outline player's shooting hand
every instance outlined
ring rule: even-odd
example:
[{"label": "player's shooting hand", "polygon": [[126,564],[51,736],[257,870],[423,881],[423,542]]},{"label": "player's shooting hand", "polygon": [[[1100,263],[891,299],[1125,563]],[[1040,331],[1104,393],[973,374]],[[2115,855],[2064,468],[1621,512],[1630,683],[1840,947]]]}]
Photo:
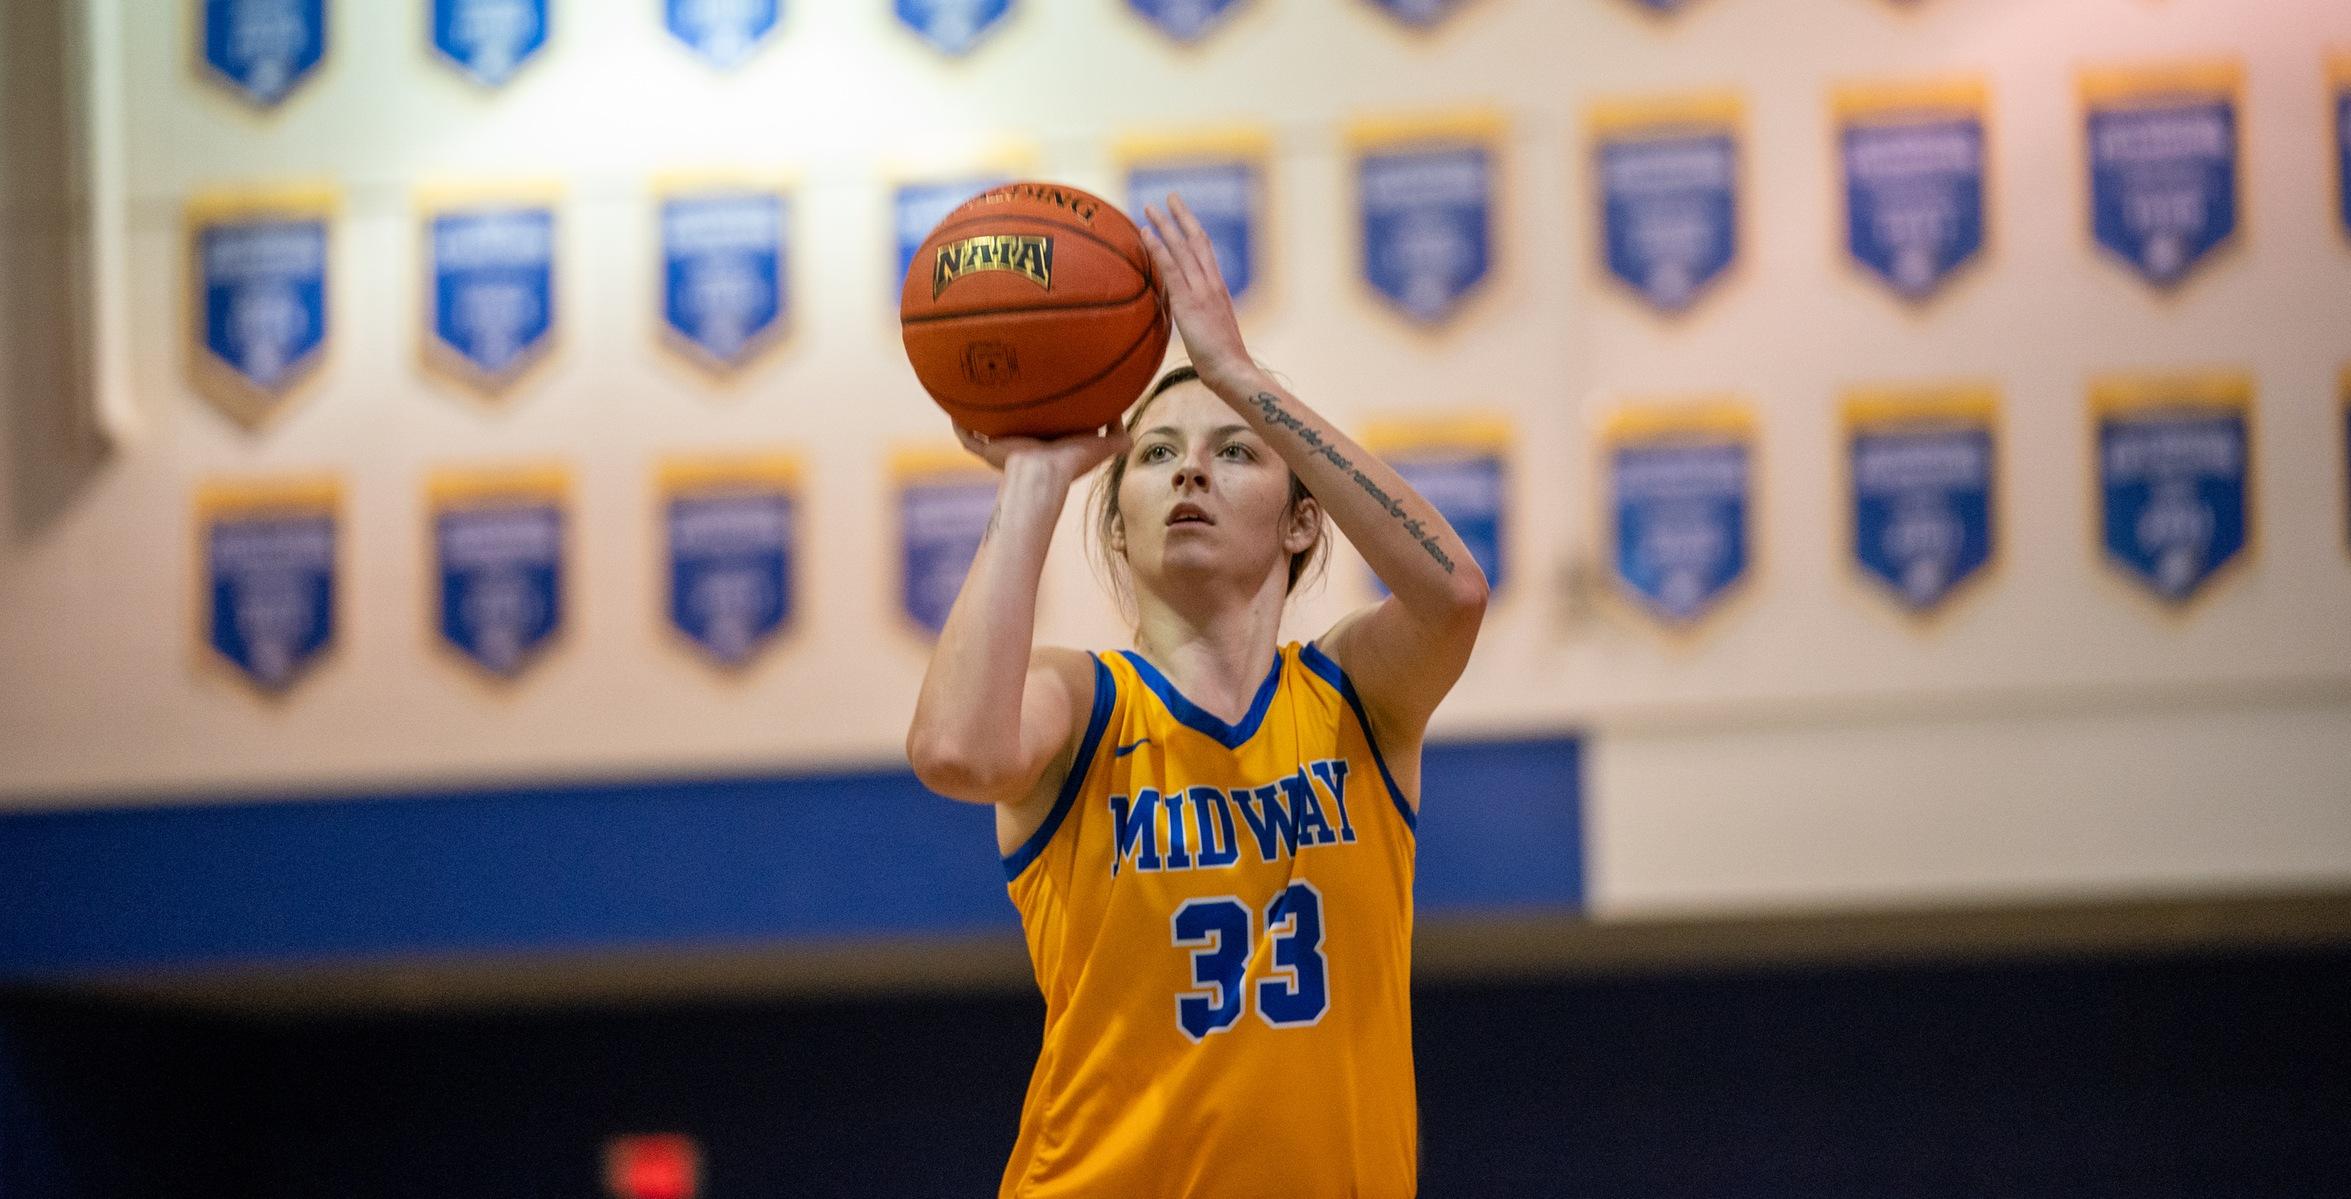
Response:
[{"label": "player's shooting hand", "polygon": [[988,437],[961,426],[955,426],[956,435],[966,449],[999,471],[1012,470],[1016,461],[1045,468],[1066,485],[1112,457],[1125,452],[1132,440],[1122,425],[1114,423],[1097,429],[1046,439],[1014,436]]},{"label": "player's shooting hand", "polygon": [[1147,205],[1143,241],[1165,288],[1171,318],[1201,379],[1221,395],[1257,369],[1246,350],[1227,284],[1222,277],[1210,237],[1178,195],[1169,194],[1166,213]]}]

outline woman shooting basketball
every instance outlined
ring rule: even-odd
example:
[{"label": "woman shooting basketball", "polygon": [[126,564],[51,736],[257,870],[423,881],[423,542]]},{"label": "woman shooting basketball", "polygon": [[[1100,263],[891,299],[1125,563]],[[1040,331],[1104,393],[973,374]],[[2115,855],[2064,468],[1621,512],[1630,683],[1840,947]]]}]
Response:
[{"label": "woman shooting basketball", "polygon": [[[1145,241],[1193,367],[1166,376],[1118,428],[1049,440],[963,436],[968,448],[1004,472],[993,521],[934,652],[908,738],[909,758],[926,785],[955,799],[995,805],[998,843],[1047,1009],[1044,1040],[1000,1193],[1006,1196],[1407,1196],[1416,1190],[1417,1129],[1408,1002],[1414,844],[1422,731],[1471,654],[1487,599],[1487,582],[1453,529],[1393,471],[1264,374],[1249,358],[1207,236],[1178,198],[1149,211]],[[1073,482],[1105,462],[1097,526],[1114,575],[1132,592],[1135,650],[1101,655],[1032,645],[1037,590],[1051,534]],[[1286,598],[1324,539],[1327,513],[1392,591],[1307,644],[1275,642]]]}]

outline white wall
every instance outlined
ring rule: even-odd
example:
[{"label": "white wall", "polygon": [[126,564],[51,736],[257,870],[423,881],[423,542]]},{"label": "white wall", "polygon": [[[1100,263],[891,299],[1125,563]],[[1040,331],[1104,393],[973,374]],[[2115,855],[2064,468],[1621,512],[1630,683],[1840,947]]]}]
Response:
[{"label": "white wall", "polygon": [[[945,429],[906,371],[888,304],[886,182],[1008,139],[1031,146],[1035,171],[1115,193],[1111,141],[1132,131],[1255,122],[1275,135],[1272,295],[1249,315],[1254,348],[1342,421],[1451,410],[1505,410],[1519,427],[1514,579],[1440,728],[1451,735],[1590,728],[1594,903],[1603,912],[1917,902],[1988,895],[2218,889],[2351,880],[2351,557],[2346,557],[2336,371],[2350,359],[2351,251],[2330,218],[2322,46],[2351,47],[2351,9],[2334,0],[1926,0],[1708,0],[1670,24],[1617,0],[1480,0],[1436,36],[1408,36],[1359,3],[1257,0],[1200,49],[1169,46],[1110,0],[1033,0],[971,61],[945,62],[891,25],[885,3],[793,3],[785,35],[738,76],[714,76],[657,32],[652,0],[563,0],[555,47],[505,92],[482,93],[426,57],[419,3],[339,3],[332,61],[280,114],[259,116],[194,75],[190,3],[125,23],[137,439],[51,513],[12,488],[0,561],[0,802],[103,802],[253,791],[312,795],[429,780],[791,768],[893,760],[927,648],[894,625],[883,456]],[[1599,568],[1589,425],[1618,398],[1684,391],[1741,393],[1764,411],[1760,574],[1747,596],[1697,638],[1671,637],[1592,597]],[[2183,616],[2136,597],[2093,553],[2084,383],[2094,373],[2236,366],[2258,375],[2256,560]],[[1844,564],[1834,404],[1846,384],[1992,377],[2007,396],[2000,575],[1926,627],[1884,608]],[[2076,68],[2219,55],[2246,62],[2250,187],[2240,244],[2169,299],[2096,257],[2085,230]],[[342,185],[336,344],[317,387],[259,434],[220,418],[186,384],[184,197],[201,189],[327,177]],[[1826,97],[1833,83],[1960,72],[1988,76],[1996,114],[1992,258],[1922,316],[1903,309],[1839,261]],[[1750,100],[1750,259],[1692,320],[1660,323],[1600,285],[1577,129],[1592,98],[1731,86]],[[1356,116],[1495,106],[1512,122],[1500,276],[1455,329],[1425,335],[1387,316],[1354,281],[1342,130]],[[649,471],[663,453],[795,448],[811,462],[809,572],[796,633],[741,677],[720,677],[678,649],[660,623]],[[286,699],[260,699],[200,652],[188,501],[198,480],[327,469],[347,480],[348,553],[336,654]],[[418,179],[561,179],[566,335],[552,362],[505,402],[486,403],[421,375],[416,347],[418,244],[409,186]],[[571,630],[519,684],[490,686],[432,643],[419,489],[433,466],[553,457],[576,464],[580,484]],[[737,386],[712,387],[653,348],[650,177],[706,166],[786,170],[800,180],[794,340]],[[1051,570],[1047,636],[1097,646],[1121,638],[1070,535]],[[1363,595],[1359,571],[1342,562],[1293,623],[1306,636]],[[24,421],[0,422],[0,469],[25,470]]]}]

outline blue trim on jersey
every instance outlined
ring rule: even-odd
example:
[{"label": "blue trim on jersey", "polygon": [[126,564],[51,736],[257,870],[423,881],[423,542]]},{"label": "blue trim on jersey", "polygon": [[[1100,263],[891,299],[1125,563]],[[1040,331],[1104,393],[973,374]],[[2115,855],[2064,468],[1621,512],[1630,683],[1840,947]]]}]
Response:
[{"label": "blue trim on jersey", "polygon": [[1095,690],[1089,722],[1054,806],[1046,819],[1027,841],[1003,861],[1007,881],[1016,880],[1043,851],[1069,812],[1089,770],[1112,711],[1115,699],[1115,680],[1099,656],[1088,655],[1093,659]]},{"label": "blue trim on jersey", "polygon": [[1229,725],[1193,704],[1156,668],[1134,651],[1118,651],[1130,663],[1144,683],[1157,695],[1177,721],[1217,741],[1227,749],[1237,749],[1255,736],[1270,708],[1277,689],[1281,670],[1281,655],[1277,649],[1274,663],[1247,711],[1237,724]]},{"label": "blue trim on jersey", "polygon": [[1359,696],[1345,672],[1313,642],[1301,646],[1300,661],[1339,693],[1353,711],[1364,734],[1379,772],[1396,808],[1408,827],[1417,833],[1417,817],[1389,770]]}]

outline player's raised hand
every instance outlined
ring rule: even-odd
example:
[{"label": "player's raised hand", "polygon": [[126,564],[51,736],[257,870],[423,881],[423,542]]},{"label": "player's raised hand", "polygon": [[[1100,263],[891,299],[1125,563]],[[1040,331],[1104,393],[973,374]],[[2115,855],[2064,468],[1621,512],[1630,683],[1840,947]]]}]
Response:
[{"label": "player's raised hand", "polygon": [[1194,367],[1211,389],[1223,394],[1226,384],[1256,369],[1244,343],[1227,284],[1223,280],[1210,237],[1178,195],[1169,194],[1165,212],[1146,204],[1143,240],[1164,286],[1172,319]]}]

